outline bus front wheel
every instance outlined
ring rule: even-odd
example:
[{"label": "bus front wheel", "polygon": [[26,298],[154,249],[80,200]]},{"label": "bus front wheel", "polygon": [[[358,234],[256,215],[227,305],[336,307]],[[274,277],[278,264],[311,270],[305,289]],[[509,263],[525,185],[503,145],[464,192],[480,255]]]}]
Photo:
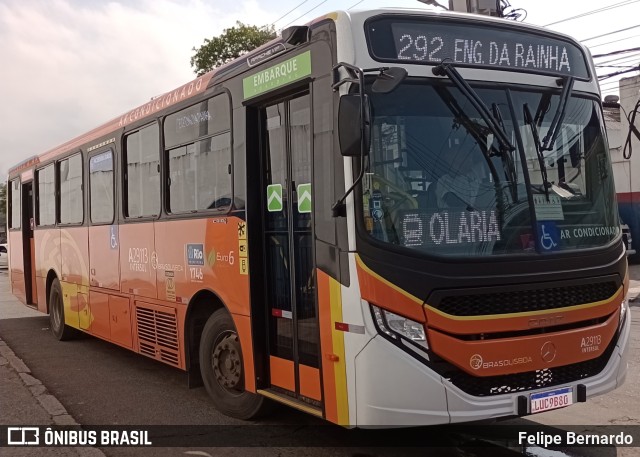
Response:
[{"label": "bus front wheel", "polygon": [[205,387],[213,402],[216,409],[228,416],[245,420],[256,418],[266,412],[267,407],[267,400],[262,396],[245,391],[244,386],[244,371],[241,346],[232,318],[224,309],[219,309],[212,314],[205,325],[202,335],[199,351],[200,368]]},{"label": "bus front wheel", "polygon": [[58,340],[63,341],[73,338],[76,334],[76,330],[65,324],[64,305],[62,292],[59,280],[58,279],[54,279],[51,285],[50,293],[49,297],[50,325],[53,334]]}]

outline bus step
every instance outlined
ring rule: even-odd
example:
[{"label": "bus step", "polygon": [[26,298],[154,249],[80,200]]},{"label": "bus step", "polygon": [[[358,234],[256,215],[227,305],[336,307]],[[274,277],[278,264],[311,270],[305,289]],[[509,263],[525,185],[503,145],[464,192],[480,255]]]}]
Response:
[{"label": "bus step", "polygon": [[278,402],[321,418],[323,417],[322,409],[309,404],[304,402],[300,400],[295,399],[280,393],[272,389],[258,389],[257,393],[277,402]]}]

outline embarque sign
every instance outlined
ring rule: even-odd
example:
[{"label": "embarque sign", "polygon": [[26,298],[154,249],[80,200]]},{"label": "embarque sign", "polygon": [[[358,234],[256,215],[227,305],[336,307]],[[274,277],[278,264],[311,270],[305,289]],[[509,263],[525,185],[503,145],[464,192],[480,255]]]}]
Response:
[{"label": "embarque sign", "polygon": [[275,65],[271,66],[243,79],[243,90],[244,98],[247,99],[283,86],[300,79],[311,74],[311,52],[310,50]]}]

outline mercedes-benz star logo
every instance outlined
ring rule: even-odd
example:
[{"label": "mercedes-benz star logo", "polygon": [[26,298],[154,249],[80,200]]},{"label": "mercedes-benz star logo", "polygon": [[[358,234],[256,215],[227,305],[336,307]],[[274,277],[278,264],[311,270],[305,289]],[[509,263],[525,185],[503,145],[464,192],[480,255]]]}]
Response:
[{"label": "mercedes-benz star logo", "polygon": [[470,359],[470,366],[475,370],[477,370],[481,368],[483,363],[483,359],[481,355],[477,354],[474,354]]},{"label": "mercedes-benz star logo", "polygon": [[548,363],[552,362],[555,358],[557,353],[555,345],[552,342],[548,341],[542,345],[541,350],[541,356],[543,360],[544,361]]}]

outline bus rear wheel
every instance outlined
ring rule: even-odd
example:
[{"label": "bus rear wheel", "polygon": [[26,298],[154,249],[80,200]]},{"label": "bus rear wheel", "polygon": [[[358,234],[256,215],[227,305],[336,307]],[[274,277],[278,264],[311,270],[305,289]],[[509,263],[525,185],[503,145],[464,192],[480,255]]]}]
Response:
[{"label": "bus rear wheel", "polygon": [[212,314],[205,325],[202,335],[199,351],[199,359],[202,378],[206,389],[213,401],[215,407],[224,414],[236,418],[245,420],[254,419],[268,411],[268,401],[262,396],[244,390],[244,373],[242,353],[240,342],[231,317],[224,309],[219,309]]},{"label": "bus rear wheel", "polygon": [[49,299],[50,323],[50,327],[54,336],[61,341],[72,339],[77,333],[75,329],[65,324],[64,305],[62,292],[59,280],[58,279],[54,279],[51,285]]}]

